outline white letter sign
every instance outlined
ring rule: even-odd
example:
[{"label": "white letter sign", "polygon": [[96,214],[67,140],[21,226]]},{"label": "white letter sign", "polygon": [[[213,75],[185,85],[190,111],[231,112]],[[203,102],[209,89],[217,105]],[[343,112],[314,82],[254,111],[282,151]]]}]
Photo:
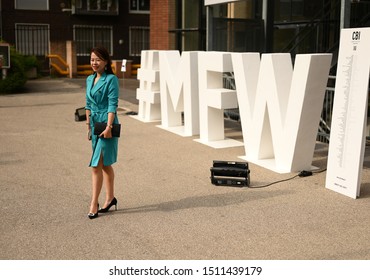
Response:
[{"label": "white letter sign", "polygon": [[238,108],[236,92],[237,91],[224,88],[223,85],[223,72],[231,72],[233,71],[231,59],[231,53],[215,52],[204,52],[199,54],[199,97],[200,119],[200,139],[195,140],[197,141],[214,148],[224,148],[229,147],[242,146],[243,142],[225,138],[224,129],[224,109]]},{"label": "white letter sign", "polygon": [[137,90],[137,98],[139,101],[139,108],[138,115],[133,117],[144,122],[159,121],[161,116],[160,111],[160,98],[159,67],[159,60],[158,51],[141,51],[141,68],[138,69],[138,74],[137,79],[141,81],[139,87]]},{"label": "white letter sign", "polygon": [[[160,84],[161,106],[161,115],[162,123],[160,127],[167,130],[182,136],[191,136],[199,134],[199,105],[198,82],[198,52],[182,52],[181,58],[179,51],[159,51],[160,71]],[[184,126],[182,123],[182,111],[184,114]]]},{"label": "white letter sign", "polygon": [[333,113],[332,120],[330,138],[326,184],[326,188],[333,190],[337,192],[355,199],[360,193],[361,177],[365,144],[365,139],[366,115],[368,103],[369,70],[370,66],[370,28],[359,28],[357,29],[342,29],[341,36],[336,81]]},{"label": "white letter sign", "polygon": [[263,54],[260,64],[257,54],[250,53],[238,54],[234,53],[233,58],[234,70],[244,139],[246,156],[242,158],[279,173],[294,172],[311,168],[317,131],[331,60],[331,54],[321,54],[297,55],[294,72],[292,65],[290,54]]}]

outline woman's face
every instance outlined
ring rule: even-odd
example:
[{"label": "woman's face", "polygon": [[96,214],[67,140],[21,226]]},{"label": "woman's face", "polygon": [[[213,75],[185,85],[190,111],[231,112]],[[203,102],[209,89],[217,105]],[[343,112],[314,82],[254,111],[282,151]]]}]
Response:
[{"label": "woman's face", "polygon": [[93,52],[92,51],[91,56],[90,63],[93,70],[94,71],[101,74],[102,73],[104,72],[107,62],[101,59]]}]

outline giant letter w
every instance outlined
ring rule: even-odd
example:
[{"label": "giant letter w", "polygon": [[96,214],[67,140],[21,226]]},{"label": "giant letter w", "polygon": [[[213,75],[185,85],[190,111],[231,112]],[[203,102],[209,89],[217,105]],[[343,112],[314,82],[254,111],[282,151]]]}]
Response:
[{"label": "giant letter w", "polygon": [[295,172],[304,169],[310,169],[314,152],[315,142],[331,60],[331,54],[321,54],[297,55],[294,71],[292,65],[290,54],[263,54],[260,62],[257,54],[245,53],[241,54],[235,53],[232,56],[244,142],[246,156],[245,159],[274,171],[281,173]]}]

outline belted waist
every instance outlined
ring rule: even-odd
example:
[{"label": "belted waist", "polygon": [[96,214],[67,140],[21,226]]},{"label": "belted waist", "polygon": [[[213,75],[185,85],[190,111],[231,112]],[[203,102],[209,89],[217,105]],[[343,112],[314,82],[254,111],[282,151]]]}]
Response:
[{"label": "belted waist", "polygon": [[[103,121],[107,121],[108,115],[108,110],[106,109],[101,109],[95,110],[92,108],[91,107],[90,114],[90,120],[94,123],[98,121],[99,122]],[[114,121],[114,123],[118,123],[117,118],[117,116],[115,116]]]},{"label": "belted waist", "polygon": [[107,109],[102,109],[94,110],[96,109],[91,109],[90,111],[91,115],[90,113],[90,117],[95,123],[97,116],[98,118],[103,114],[107,114]]},{"label": "belted waist", "polygon": [[92,110],[90,111],[92,115],[95,114],[102,114],[107,113],[107,110],[106,109],[102,109],[100,110]]}]

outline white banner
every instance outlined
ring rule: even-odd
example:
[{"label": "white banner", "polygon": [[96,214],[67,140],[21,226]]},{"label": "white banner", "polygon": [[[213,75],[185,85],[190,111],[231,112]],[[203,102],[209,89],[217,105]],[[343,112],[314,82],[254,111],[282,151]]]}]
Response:
[{"label": "white banner", "polygon": [[331,129],[326,182],[326,188],[330,189],[354,199],[360,195],[361,176],[362,170],[365,145],[365,134],[368,100],[369,71],[370,67],[370,28],[357,28],[355,29],[342,29],[341,36],[336,81]]},{"label": "white banner", "polygon": [[188,280],[217,279],[224,280],[249,279],[274,280],[278,279],[291,280],[334,279],[338,280],[357,279],[368,279],[370,272],[369,261],[365,260],[348,261],[344,260],[335,261],[329,260],[316,261],[300,260],[220,260],[135,260],[128,261],[124,260],[93,260],[89,261],[85,260],[74,261],[70,260],[57,261],[36,260],[32,261],[0,261],[0,279],[12,280],[27,279],[50,280],[80,279],[99,280],[103,279],[158,280],[168,279],[175,280]]}]

